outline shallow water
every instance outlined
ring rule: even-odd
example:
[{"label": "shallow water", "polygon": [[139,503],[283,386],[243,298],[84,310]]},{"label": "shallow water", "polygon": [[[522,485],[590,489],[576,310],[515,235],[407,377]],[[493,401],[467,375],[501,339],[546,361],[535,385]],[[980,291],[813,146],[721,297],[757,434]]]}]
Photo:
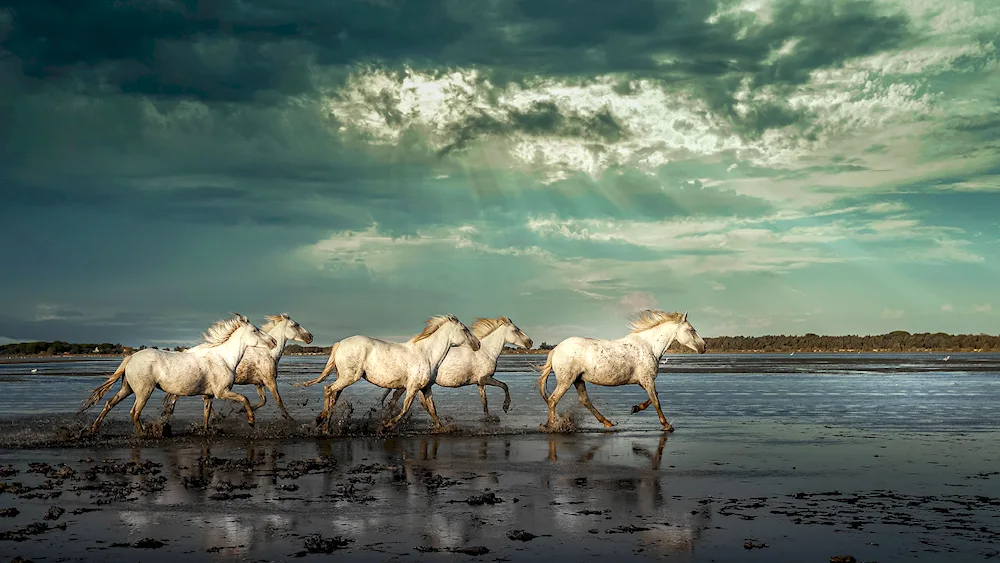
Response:
[{"label": "shallow water", "polygon": [[[804,423],[874,429],[962,431],[986,430],[1000,428],[1000,355],[992,354],[875,354],[713,355],[671,355],[662,364],[657,386],[666,416],[678,429],[720,422],[771,421],[784,424]],[[118,366],[119,359],[88,361],[0,364],[0,421],[73,413],[90,391]],[[499,358],[497,377],[509,385],[513,403],[508,414],[502,412],[503,392],[497,388],[487,387],[491,413],[500,420],[486,425],[476,387],[433,389],[439,414],[456,427],[470,429],[499,426],[509,431],[534,431],[547,419],[546,408],[536,389],[537,373],[532,366],[544,363],[544,356],[510,355]],[[313,379],[327,361],[324,356],[288,356],[279,365],[279,390],[292,416],[301,421],[311,420],[321,408],[322,384],[304,389],[289,384]],[[653,408],[631,416],[630,407],[648,398],[639,386],[603,387],[591,385],[589,393],[595,407],[619,425],[618,430],[655,430],[660,428]],[[377,404],[383,390],[361,380],[342,393],[339,416],[347,416],[347,402],[355,408],[350,417],[362,417]],[[200,423],[203,402],[198,398],[182,398],[178,403],[173,426]],[[559,412],[572,411],[577,424],[584,428],[603,428],[580,405],[573,389],[560,401]],[[430,418],[415,400],[407,427],[413,430],[430,428]],[[230,420],[244,420],[236,403],[216,400],[216,409]],[[146,421],[157,418],[163,393],[156,390],[143,413]],[[270,395],[266,406],[256,412],[261,423],[281,418]],[[127,421],[131,397],[110,412],[108,420]],[[235,386],[234,390],[258,402],[254,386]],[[84,416],[89,420],[99,412],[97,406]],[[554,377],[549,377],[548,390],[554,388]]]},{"label": "shallow water", "polygon": [[[295,388],[288,383],[311,379],[323,368],[325,357],[288,357],[282,361],[279,388],[298,423],[281,423],[272,401],[258,412],[259,426],[249,430],[241,412],[222,401],[210,436],[199,435],[201,400],[186,397],[177,405],[174,438],[135,440],[128,417],[129,399],[113,411],[97,440],[76,440],[73,431],[92,421],[97,409],[77,419],[71,412],[117,366],[118,360],[0,365],[0,444],[0,510],[16,508],[18,515],[0,518],[0,559],[20,555],[35,560],[262,561],[325,556],[308,553],[311,534],[347,539],[332,555],[364,561],[453,560],[508,561],[602,557],[620,560],[739,561],[827,561],[834,555],[853,555],[859,561],[980,561],[997,556],[1000,546],[1000,468],[996,466],[1000,356],[984,355],[826,355],[671,355],[657,381],[661,399],[677,433],[662,434],[653,410],[630,416],[630,406],[647,398],[639,387],[590,388],[591,399],[619,426],[607,433],[568,393],[559,407],[578,423],[574,434],[538,434],[546,409],[534,386],[542,356],[502,356],[498,377],[509,384],[514,405],[503,414],[501,390],[490,389],[491,410],[499,419],[484,420],[475,388],[434,390],[439,413],[451,419],[447,432],[432,434],[428,415],[415,403],[399,435],[325,438],[310,435],[307,424],[318,410],[321,387]],[[382,390],[361,381],[342,394],[340,430],[364,434],[364,423]],[[162,394],[157,391],[144,414],[147,422],[157,418]],[[67,511],[50,521],[43,518],[52,505]],[[449,549],[487,550],[479,557]],[[147,537],[160,547],[136,547]],[[254,400],[254,387],[236,387]],[[478,494],[491,502],[470,505]],[[518,530],[538,537],[518,540]]]}]

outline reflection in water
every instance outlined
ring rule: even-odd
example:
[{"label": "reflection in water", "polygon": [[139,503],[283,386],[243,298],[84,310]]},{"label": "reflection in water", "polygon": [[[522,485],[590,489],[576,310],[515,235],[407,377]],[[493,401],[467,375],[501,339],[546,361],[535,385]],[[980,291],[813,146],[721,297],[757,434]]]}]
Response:
[{"label": "reflection in water", "polygon": [[[313,533],[364,539],[373,550],[383,553],[412,553],[415,546],[446,548],[510,542],[505,535],[515,528],[558,539],[530,544],[540,549],[566,548],[567,538],[577,537],[586,543],[597,533],[602,541],[587,544],[590,552],[641,549],[654,554],[691,550],[710,517],[708,510],[692,513],[690,505],[671,506],[664,489],[667,477],[660,470],[669,437],[662,435],[632,438],[587,435],[474,437],[430,436],[411,439],[363,440],[321,440],[300,443],[254,442],[243,444],[202,442],[153,447],[135,447],[123,452],[130,461],[162,463],[163,488],[124,503],[116,514],[132,542],[144,537],[164,538],[187,536],[200,548],[225,558],[261,557],[264,552],[284,557],[301,549],[303,537]],[[639,526],[635,533],[615,533],[621,526]],[[140,483],[144,476],[108,476]],[[316,460],[336,459],[336,466],[325,466]]]}]

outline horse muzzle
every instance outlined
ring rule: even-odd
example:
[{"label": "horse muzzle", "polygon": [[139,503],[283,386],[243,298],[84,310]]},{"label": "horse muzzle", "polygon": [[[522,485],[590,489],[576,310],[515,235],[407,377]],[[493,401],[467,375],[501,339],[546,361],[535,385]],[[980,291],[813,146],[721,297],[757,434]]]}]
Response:
[{"label": "horse muzzle", "polygon": [[311,344],[313,341],[313,336],[311,333],[307,332],[303,340],[306,344]]}]

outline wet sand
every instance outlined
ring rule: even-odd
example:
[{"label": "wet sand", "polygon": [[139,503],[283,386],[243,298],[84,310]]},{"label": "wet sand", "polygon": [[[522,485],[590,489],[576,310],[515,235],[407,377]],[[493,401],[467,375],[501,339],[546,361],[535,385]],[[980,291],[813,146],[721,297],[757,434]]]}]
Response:
[{"label": "wet sand", "polygon": [[998,555],[1000,504],[1000,471],[995,462],[996,433],[887,435],[764,423],[728,428],[702,427],[672,434],[596,432],[494,436],[439,435],[375,438],[256,440],[188,435],[164,440],[134,440],[130,447],[98,445],[0,451],[0,553],[39,561],[64,559],[168,561],[182,555],[187,560],[273,561],[336,551],[363,561],[407,560],[431,556],[443,559],[540,560],[558,557],[612,557],[629,560],[664,557],[682,561],[828,561],[831,556],[852,555],[859,561],[979,561]]},{"label": "wet sand", "polygon": [[[856,361],[803,375],[753,372],[729,362],[705,373],[704,364],[677,364],[677,373],[661,377],[661,396],[678,431],[668,435],[658,431],[654,412],[626,415],[641,391],[597,389],[590,396],[620,426],[605,432],[570,396],[559,406],[571,419],[570,433],[548,434],[537,431],[545,412],[527,371],[505,359],[515,407],[503,414],[491,389],[496,418],[483,419],[474,388],[434,393],[450,426],[436,434],[418,406],[397,433],[382,436],[374,430],[386,413],[373,407],[380,393],[369,384],[356,389],[338,406],[334,437],[318,436],[309,423],[319,390],[281,387],[297,422],[281,422],[272,401],[258,412],[260,423],[250,430],[241,414],[223,401],[208,436],[196,428],[201,400],[185,398],[170,426],[171,437],[136,439],[127,416],[130,400],[114,411],[98,437],[79,437],[96,412],[76,418],[67,410],[103,377],[62,375],[39,379],[13,373],[1,385],[0,410],[13,411],[40,382],[57,382],[74,390],[73,400],[31,403],[32,414],[0,416],[0,559],[116,561],[274,561],[344,557],[364,561],[403,561],[428,558],[445,561],[549,561],[556,557],[691,561],[830,561],[830,557],[851,555],[858,561],[981,561],[1000,558],[1000,473],[995,405],[997,378],[986,367],[957,372],[861,373]],[[289,382],[307,378],[316,366],[289,362]],[[153,396],[144,419],[155,428],[160,396]]]}]

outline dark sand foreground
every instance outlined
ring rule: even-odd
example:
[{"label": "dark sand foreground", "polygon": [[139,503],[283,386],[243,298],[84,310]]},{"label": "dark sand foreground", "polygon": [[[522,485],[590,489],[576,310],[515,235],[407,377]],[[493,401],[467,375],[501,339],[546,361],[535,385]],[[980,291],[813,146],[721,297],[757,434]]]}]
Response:
[{"label": "dark sand foreground", "polygon": [[673,433],[597,433],[476,436],[437,435],[379,438],[254,440],[190,435],[160,440],[134,441],[128,446],[3,450],[0,455],[0,555],[34,560],[153,561],[199,560],[276,561],[333,553],[364,561],[399,561],[429,557],[444,560],[510,561],[610,557],[623,561],[667,557],[681,561],[829,561],[831,556],[852,555],[859,561],[981,561],[997,555],[1000,538],[1000,471],[995,462],[997,437],[994,433],[893,435],[833,432],[826,428],[761,424]]}]

